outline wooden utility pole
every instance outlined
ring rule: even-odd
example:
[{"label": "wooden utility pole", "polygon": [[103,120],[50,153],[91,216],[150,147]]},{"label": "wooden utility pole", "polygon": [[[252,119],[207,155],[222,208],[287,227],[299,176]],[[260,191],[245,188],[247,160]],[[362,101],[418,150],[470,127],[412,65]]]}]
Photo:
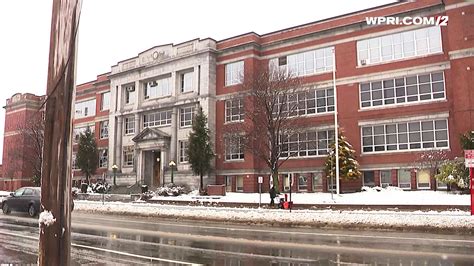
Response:
[{"label": "wooden utility pole", "polygon": [[44,141],[41,187],[41,204],[45,211],[50,211],[56,221],[48,226],[44,223],[40,223],[39,265],[70,265],[70,228],[71,222],[70,218],[71,210],[71,168],[72,146],[71,138],[72,132],[72,105],[75,94],[75,72],[77,33],[82,0],[53,0],[52,17],[50,41],[50,49],[48,73]]}]

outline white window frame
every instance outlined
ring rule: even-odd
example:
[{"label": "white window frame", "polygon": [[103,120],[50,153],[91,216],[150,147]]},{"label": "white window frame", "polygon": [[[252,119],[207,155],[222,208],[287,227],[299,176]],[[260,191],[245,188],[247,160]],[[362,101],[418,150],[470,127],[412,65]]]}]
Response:
[{"label": "white window frame", "polygon": [[189,162],[189,158],[187,152],[187,151],[189,147],[189,142],[186,140],[180,140],[179,143],[179,152],[180,150],[179,157],[179,162],[182,163],[187,163]]},{"label": "white window frame", "polygon": [[124,147],[123,148],[123,167],[127,168],[128,167],[133,167],[134,165],[134,151],[133,146],[128,146]]},{"label": "white window frame", "polygon": [[124,88],[124,104],[127,105],[135,103],[136,97],[136,91],[135,84],[131,84],[129,85],[125,85]]},{"label": "white window frame", "polygon": [[171,125],[172,119],[172,113],[171,109],[166,111],[162,111],[149,113],[143,115],[143,128],[150,127],[150,128],[163,126],[167,126]]},{"label": "white window frame", "polygon": [[76,160],[77,156],[77,152],[73,152],[72,155],[72,160],[71,158],[72,162],[71,165],[73,170],[79,170],[78,166],[77,168]]},{"label": "white window frame", "polygon": [[[448,119],[435,119],[433,120],[425,120],[371,125],[361,126],[361,138],[362,154],[375,154],[387,152],[399,152],[417,150],[449,149],[449,128]],[[444,123],[447,128],[440,128]]]},{"label": "white window frame", "polygon": [[[422,190],[427,190],[431,189],[431,174],[429,169],[416,169],[416,179],[417,189]],[[427,174],[428,176],[428,183],[420,183],[420,174]],[[427,186],[422,186],[419,184],[427,184]]]},{"label": "white window frame", "polygon": [[324,89],[312,89],[282,96],[277,99],[277,105],[274,111],[275,115],[280,112],[281,107],[283,109],[282,114],[285,116],[294,117],[308,115],[316,115],[320,114],[333,113],[335,108],[334,103],[334,92],[333,88],[326,88]]},{"label": "white window frame", "polygon": [[[429,102],[442,100],[446,100],[444,71],[440,72],[434,72],[415,75],[362,83],[359,84],[359,105],[360,109],[383,107],[389,105],[399,105],[416,104],[422,102]],[[428,76],[429,81],[422,81],[422,78],[426,78]],[[420,93],[421,90],[426,90],[429,89],[429,92]],[[438,88],[442,85],[442,91]],[[414,79],[416,83],[412,83]],[[416,93],[412,92],[416,89]],[[441,80],[439,78],[441,74]]]},{"label": "white window frame", "polygon": [[88,127],[91,131],[91,133],[95,133],[95,126],[93,125],[86,125],[88,126],[84,126],[78,127],[73,129],[74,140],[72,140],[76,143],[79,143],[80,135],[81,133],[84,134]]},{"label": "white window frame", "polygon": [[108,134],[108,130],[109,120],[99,121],[100,132],[99,137],[101,139],[106,139],[110,136]]},{"label": "white window frame", "polygon": [[224,155],[225,161],[241,161],[245,160],[245,153],[244,148],[242,144],[243,140],[243,136],[237,136],[233,135],[231,136],[226,136],[224,139]]},{"label": "white window frame", "polygon": [[144,93],[143,92],[144,98],[145,100],[150,99],[154,99],[156,98],[170,96],[171,94],[171,77],[167,76],[168,77],[162,77],[154,80],[148,81],[143,83]]},{"label": "white window frame", "polygon": [[[364,170],[366,171],[362,171],[362,182],[363,186],[365,186],[374,187],[376,183],[375,182],[376,177],[375,175],[375,171],[371,170]],[[365,176],[366,173],[372,173],[372,176],[373,182],[369,183],[366,183]]]},{"label": "white window frame", "polygon": [[129,116],[124,118],[124,134],[127,135],[131,135],[135,133],[135,120],[134,116]]},{"label": "white window frame", "polygon": [[87,101],[76,102],[75,105],[75,113],[74,118],[77,119],[88,117],[95,116],[96,112],[96,99],[85,100]]},{"label": "white window frame", "polygon": [[192,126],[193,118],[194,120],[195,107],[193,106],[188,106],[190,107],[186,107],[180,108],[180,126],[181,128],[190,127]]},{"label": "white window frame", "polygon": [[244,107],[244,99],[242,98],[233,98],[235,99],[230,99],[225,101],[225,122],[243,122],[244,120],[244,116],[245,112]]},{"label": "white window frame", "polygon": [[[368,39],[357,41],[357,54],[358,66],[362,66],[388,62],[439,53],[443,52],[443,48],[441,34],[441,30],[439,26],[434,26],[386,35]],[[426,46],[426,51],[420,48],[424,42]]]},{"label": "white window frame", "polygon": [[188,71],[180,74],[180,87],[181,93],[191,92],[194,91],[194,86],[193,81],[194,83],[194,72],[192,71]]},{"label": "white window frame", "polygon": [[225,86],[230,86],[232,85],[241,84],[244,72],[244,61],[236,61],[238,62],[229,63],[225,65]]},{"label": "white window frame", "polygon": [[108,110],[110,109],[110,92],[105,92],[101,94],[101,111]]},{"label": "white window frame", "polygon": [[[298,174],[297,183],[298,187],[298,191],[308,191],[308,180],[311,178],[309,173],[300,173]],[[301,186],[300,181],[302,176],[303,177],[306,179],[305,184],[304,186]]]},{"label": "white window frame", "polygon": [[[239,175],[237,176],[236,177],[236,192],[243,192],[244,190],[244,176]],[[239,181],[241,181],[242,186],[240,187],[239,185]]]},{"label": "white window frame", "polygon": [[[99,149],[99,168],[107,168],[108,166],[108,149]],[[105,157],[104,155],[105,152]]]},{"label": "white window frame", "polygon": [[[392,183],[391,170],[380,170],[379,173],[380,185],[382,188],[386,188],[386,187],[394,185]],[[384,181],[382,177],[384,172],[387,173],[387,172],[389,173],[389,177],[390,181],[389,183],[385,182],[382,181]]]},{"label": "white window frame", "polygon": [[[398,187],[401,188],[405,190],[410,190],[411,188],[411,170],[409,169],[398,169],[397,174]],[[404,182],[402,184],[400,177],[400,175],[402,171],[404,172],[408,172],[409,174],[409,179],[408,183]]]},{"label": "white window frame", "polygon": [[290,74],[296,76],[305,76],[318,74],[332,71],[333,67],[333,52],[334,46],[329,46],[331,47],[326,47],[317,49],[289,55],[277,58],[273,58],[269,60],[269,69],[272,71],[282,71],[286,74]]},{"label": "white window frame", "polygon": [[330,145],[334,140],[335,133],[333,129],[312,129],[306,131],[291,135],[280,136],[279,141],[279,146],[281,150],[281,155],[280,159],[285,159],[288,157],[298,158],[315,157],[327,156]]}]

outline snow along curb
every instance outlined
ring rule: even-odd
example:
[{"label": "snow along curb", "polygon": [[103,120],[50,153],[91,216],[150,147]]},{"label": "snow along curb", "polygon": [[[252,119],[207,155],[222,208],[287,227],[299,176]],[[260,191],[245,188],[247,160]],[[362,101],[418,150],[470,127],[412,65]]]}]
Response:
[{"label": "snow along curb", "polygon": [[267,209],[232,208],[201,207],[193,206],[176,206],[140,203],[141,204],[131,203],[107,202],[104,206],[101,202],[85,201],[76,201],[75,211],[81,211],[95,213],[103,213],[123,215],[168,218],[194,220],[200,220],[232,223],[261,224],[279,226],[297,227],[299,226],[321,228],[381,229],[398,230],[431,231],[444,231],[474,235],[474,217],[467,212],[461,211],[445,211],[441,212],[431,211],[426,212],[418,211],[411,212],[395,211],[364,211],[360,210],[346,211],[318,210],[293,210],[290,214],[289,210]]}]

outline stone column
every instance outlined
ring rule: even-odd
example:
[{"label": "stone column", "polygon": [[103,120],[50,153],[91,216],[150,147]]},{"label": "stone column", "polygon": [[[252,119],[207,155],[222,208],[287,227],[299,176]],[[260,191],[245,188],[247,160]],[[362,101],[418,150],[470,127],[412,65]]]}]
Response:
[{"label": "stone column", "polygon": [[[134,148],[134,163],[133,170],[138,176],[140,179],[140,174],[139,176],[138,172],[140,169],[138,166],[141,161],[139,157],[140,154],[138,148],[137,143],[135,143]],[[140,132],[140,115],[137,113],[136,112],[134,116],[134,120],[135,126],[134,124],[135,130],[134,136],[135,134],[135,136],[139,134]]]},{"label": "stone column", "polygon": [[178,108],[176,107],[174,107],[172,111],[171,130],[170,150],[170,157],[167,163],[169,163],[170,160],[174,160],[176,163],[177,138],[178,118]]},{"label": "stone column", "polygon": [[123,117],[119,116],[118,116],[114,119],[116,119],[116,126],[115,133],[116,131],[115,138],[115,163],[118,167],[118,170],[122,170],[121,169],[122,160],[121,162],[122,147],[122,140],[123,136],[122,132],[123,126]]}]

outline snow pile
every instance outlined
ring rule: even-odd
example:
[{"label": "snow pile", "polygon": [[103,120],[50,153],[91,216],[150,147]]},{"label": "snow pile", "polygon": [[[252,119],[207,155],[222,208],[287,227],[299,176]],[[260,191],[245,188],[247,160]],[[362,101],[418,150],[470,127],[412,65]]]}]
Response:
[{"label": "snow pile", "polygon": [[458,211],[448,211],[438,212],[434,211],[424,212],[418,211],[414,212],[378,211],[343,211],[321,210],[293,210],[290,214],[289,210],[269,209],[229,208],[206,207],[200,206],[175,206],[167,205],[123,203],[115,202],[104,205],[98,202],[86,201],[79,201],[77,204],[77,210],[93,212],[112,212],[116,214],[126,214],[163,217],[177,217],[193,219],[207,219],[223,221],[239,221],[269,223],[278,223],[309,226],[314,225],[328,225],[349,226],[353,227],[364,226],[399,228],[422,228],[438,228],[442,229],[463,228],[474,230],[474,216],[470,216],[470,212]]},{"label": "snow pile", "polygon": [[53,214],[49,211],[48,210],[44,210],[44,211],[40,213],[38,221],[41,228],[41,225],[43,225],[46,227],[48,227],[56,222],[56,218],[54,218]]}]

